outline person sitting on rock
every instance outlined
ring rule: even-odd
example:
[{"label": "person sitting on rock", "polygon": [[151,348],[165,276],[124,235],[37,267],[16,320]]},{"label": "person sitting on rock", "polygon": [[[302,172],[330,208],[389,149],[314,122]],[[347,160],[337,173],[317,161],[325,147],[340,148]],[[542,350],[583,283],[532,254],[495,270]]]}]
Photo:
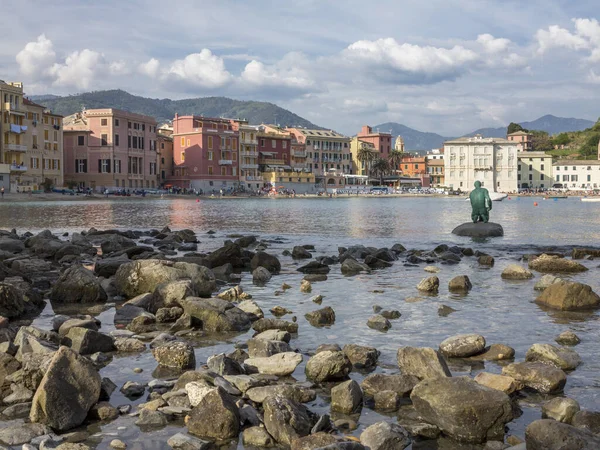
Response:
[{"label": "person sitting on rock", "polygon": [[469,195],[472,208],[472,220],[474,224],[480,221],[486,223],[489,221],[489,213],[492,209],[492,205],[488,190],[481,187],[481,182],[476,180],[474,184],[475,188]]}]

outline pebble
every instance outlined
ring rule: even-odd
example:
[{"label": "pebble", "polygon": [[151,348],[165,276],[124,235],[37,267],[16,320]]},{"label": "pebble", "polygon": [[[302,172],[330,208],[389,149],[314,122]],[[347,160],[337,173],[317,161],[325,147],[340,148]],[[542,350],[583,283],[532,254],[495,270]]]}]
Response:
[{"label": "pebble", "polygon": [[142,373],[143,371],[143,369],[141,368],[134,368],[133,371],[135,373]]},{"label": "pebble", "polygon": [[122,450],[127,448],[127,445],[122,441],[118,439],[115,439],[110,442],[109,446],[113,448],[118,450]]}]

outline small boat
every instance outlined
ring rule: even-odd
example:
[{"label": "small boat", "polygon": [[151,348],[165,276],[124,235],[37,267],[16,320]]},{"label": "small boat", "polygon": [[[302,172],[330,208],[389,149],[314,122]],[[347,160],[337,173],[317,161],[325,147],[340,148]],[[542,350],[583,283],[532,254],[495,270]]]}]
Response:
[{"label": "small boat", "polygon": [[600,202],[600,197],[585,197],[581,198],[582,203],[583,202]]},{"label": "small boat", "polygon": [[569,197],[567,196],[549,196],[545,197],[545,199],[566,199]]}]

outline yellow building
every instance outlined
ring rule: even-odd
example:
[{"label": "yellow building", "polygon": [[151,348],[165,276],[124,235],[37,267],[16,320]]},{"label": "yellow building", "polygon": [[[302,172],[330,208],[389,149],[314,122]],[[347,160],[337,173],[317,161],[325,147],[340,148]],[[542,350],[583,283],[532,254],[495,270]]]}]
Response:
[{"label": "yellow building", "polygon": [[273,187],[283,186],[287,188],[293,189],[297,183],[313,185],[315,184],[315,175],[310,172],[302,171],[298,172],[294,171],[273,171],[271,172],[263,172],[262,176],[264,183],[271,183]]},{"label": "yellow building", "polygon": [[368,149],[374,154],[378,156],[379,152],[373,143],[361,140],[357,137],[353,137],[350,144],[350,148],[352,157],[353,169],[353,174],[360,175],[369,175],[369,171],[367,167],[358,159],[358,155],[360,151],[364,148]]},{"label": "yellow building", "polygon": [[525,189],[532,189],[547,188],[551,187],[554,182],[553,174],[552,157],[544,152],[527,151],[529,152],[518,152],[518,188]]},{"label": "yellow building", "polygon": [[53,114],[44,107],[25,98],[22,83],[11,82],[7,83],[0,81],[0,132],[2,136],[0,140],[0,163],[8,164],[10,168],[10,191],[17,192],[35,191],[43,189],[42,185],[47,179],[52,186],[62,187],[63,183],[62,169],[63,157],[63,143],[62,116]]}]

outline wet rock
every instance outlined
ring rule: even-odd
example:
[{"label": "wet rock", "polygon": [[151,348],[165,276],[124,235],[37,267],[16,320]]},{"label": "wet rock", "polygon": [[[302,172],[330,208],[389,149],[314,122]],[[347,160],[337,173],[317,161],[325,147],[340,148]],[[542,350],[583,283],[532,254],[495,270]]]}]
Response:
[{"label": "wet rock", "polygon": [[30,423],[26,424],[9,426],[0,430],[0,443],[7,445],[19,445],[27,443],[37,437],[48,434],[52,431],[47,426],[37,423]]},{"label": "wet rock", "polygon": [[185,390],[188,396],[190,405],[194,407],[198,406],[207,394],[217,389],[217,388],[210,385],[207,381],[202,380],[200,381],[196,381],[190,382],[185,385]]},{"label": "wet rock", "polygon": [[336,318],[334,310],[330,307],[326,307],[321,309],[307,313],[305,317],[310,324],[316,327],[329,325],[333,325],[335,322],[335,318]]},{"label": "wet rock", "polygon": [[183,342],[173,341],[159,346],[152,349],[152,353],[159,365],[182,370],[187,369],[194,369],[196,365],[194,350],[192,346]]},{"label": "wet rock", "polygon": [[600,298],[596,293],[592,291],[591,287],[582,283],[567,281],[559,281],[547,287],[536,300],[537,303],[548,307],[554,309],[566,311],[572,311],[592,309],[600,307]]},{"label": "wet rock", "polygon": [[376,392],[373,397],[375,410],[382,411],[396,411],[400,406],[401,397],[395,392],[390,390],[383,390],[385,391]]},{"label": "wet rock", "polygon": [[306,408],[301,404],[292,400],[277,395],[266,399],[263,404],[264,410],[264,421],[265,427],[269,434],[279,443],[283,445],[290,446],[295,439],[308,435],[311,431],[313,422]]},{"label": "wet rock", "polygon": [[511,347],[503,344],[493,344],[488,347],[481,353],[474,355],[469,358],[472,360],[489,361],[493,361],[508,360],[513,359],[515,354],[515,350]]},{"label": "wet rock", "polygon": [[445,361],[437,351],[431,348],[425,347],[421,348],[408,346],[399,348],[397,355],[397,362],[402,374],[415,376],[420,379],[424,379],[446,377],[450,377],[451,374]]},{"label": "wet rock", "polygon": [[263,357],[269,357],[279,353],[290,352],[292,351],[288,343],[283,341],[267,340],[263,339],[254,338],[247,341],[248,349],[248,354],[250,358]]},{"label": "wet rock", "polygon": [[256,302],[252,300],[245,300],[237,304],[237,307],[243,311],[249,316],[250,320],[254,321],[263,318],[264,314],[262,310]]},{"label": "wet rock", "polygon": [[58,431],[65,431],[80,425],[85,419],[89,410],[99,399],[101,386],[101,379],[91,363],[86,359],[67,347],[60,347],[52,359],[48,368],[35,394],[29,420],[48,425]]},{"label": "wet rock", "polygon": [[101,277],[107,278],[111,277],[116,274],[117,271],[121,265],[130,262],[130,259],[125,255],[122,256],[107,258],[98,259],[94,266],[94,273]]},{"label": "wet rock", "polygon": [[276,306],[272,308],[271,307],[270,311],[274,316],[279,317],[287,314],[291,314],[294,312],[286,308],[280,306]]},{"label": "wet rock", "polygon": [[114,320],[115,325],[127,325],[131,323],[134,319],[141,316],[148,317],[154,317],[152,314],[146,311],[141,307],[130,304],[124,304],[121,308],[117,309],[115,313]]},{"label": "wet rock", "polygon": [[243,374],[244,371],[240,364],[231,358],[230,358],[223,353],[215,355],[208,358],[207,363],[209,369],[215,373],[222,376],[225,375],[236,375]]},{"label": "wet rock", "polygon": [[372,316],[368,319],[367,324],[368,327],[379,331],[387,331],[392,326],[389,320],[379,314]]},{"label": "wet rock", "polygon": [[263,267],[273,274],[279,273],[281,269],[281,264],[277,257],[262,251],[258,251],[253,257],[251,261],[251,269],[253,270],[260,266]]},{"label": "wet rock", "polygon": [[344,346],[343,351],[353,365],[355,367],[361,369],[372,369],[376,367],[380,352],[376,348],[354,344],[349,344]]},{"label": "wet rock", "polygon": [[261,333],[268,330],[277,330],[284,331],[290,333],[298,333],[298,324],[279,319],[263,318],[253,323],[252,327],[256,332]]},{"label": "wet rock", "polygon": [[98,331],[98,325],[95,319],[91,318],[81,319],[75,318],[66,320],[61,324],[58,330],[57,330],[60,336],[66,336],[71,328],[75,327],[89,329],[89,330]]},{"label": "wet rock", "polygon": [[310,282],[306,280],[302,280],[301,283],[300,288],[300,292],[307,293],[311,293],[312,291],[312,286]]},{"label": "wet rock", "polygon": [[137,317],[136,317],[128,324],[127,329],[137,334],[142,334],[152,332],[156,330],[156,320],[155,316],[151,315],[142,315]]},{"label": "wet rock", "polygon": [[357,382],[353,380],[348,380],[350,381],[343,382],[332,388],[331,393],[331,410],[345,414],[351,414],[357,412],[362,408],[363,398],[362,390]]},{"label": "wet rock", "polygon": [[533,278],[533,273],[529,270],[517,264],[509,264],[503,271],[501,275],[501,279],[516,280],[524,280]]},{"label": "wet rock", "polygon": [[245,365],[249,368],[259,372],[257,373],[281,376],[286,376],[292,374],[296,368],[302,361],[302,355],[292,352],[278,353],[270,357],[258,358],[250,358],[245,361]]},{"label": "wet rock", "polygon": [[408,397],[414,387],[420,381],[417,377],[409,375],[403,375],[397,374],[393,375],[379,374],[373,374],[366,377],[361,384],[361,388],[366,395],[373,396],[380,392],[388,391],[392,391],[396,393],[401,397]]},{"label": "wet rock", "polygon": [[448,285],[449,291],[453,293],[467,293],[472,289],[472,285],[467,275],[461,275],[463,276],[458,276],[451,279]]},{"label": "wet rock", "polygon": [[393,266],[393,263],[383,260],[371,255],[369,255],[365,258],[364,263],[372,269],[381,269],[388,268]]},{"label": "wet rock", "polygon": [[379,422],[366,428],[360,436],[360,441],[362,445],[372,450],[401,450],[407,447],[411,444],[411,440],[406,430],[397,424],[383,422]]},{"label": "wet rock", "polygon": [[63,341],[67,345],[82,355],[86,355],[101,352],[109,352],[114,350],[114,340],[112,337],[90,329],[76,327],[72,327],[69,331]]},{"label": "wet rock", "polygon": [[352,364],[346,355],[340,351],[325,351],[315,355],[309,359],[306,365],[306,374],[309,379],[319,382],[339,380],[346,378],[352,369]]},{"label": "wet rock", "polygon": [[533,344],[528,350],[526,354],[526,361],[538,361],[552,364],[564,370],[573,370],[581,363],[581,359],[577,352],[573,350],[555,346],[548,344]]},{"label": "wet rock", "polygon": [[483,336],[476,334],[463,334],[450,337],[446,339],[441,343],[439,348],[441,353],[445,356],[451,358],[463,358],[478,354],[483,352],[485,348],[486,342]]},{"label": "wet rock", "polygon": [[538,257],[529,261],[528,267],[533,270],[544,273],[570,273],[583,272],[588,270],[588,268],[577,262],[560,257],[556,255],[551,255],[543,254]]},{"label": "wet rock", "polygon": [[355,275],[362,272],[371,273],[371,268],[365,264],[360,263],[352,258],[346,258],[343,262],[341,266],[341,273],[347,276]]},{"label": "wet rock", "polygon": [[283,331],[276,329],[271,329],[260,333],[256,335],[253,339],[258,339],[270,341],[283,341],[289,343],[291,336],[287,331]]},{"label": "wet rock", "polygon": [[575,413],[572,419],[571,424],[576,427],[583,430],[589,431],[594,434],[600,434],[600,412],[588,411],[579,411]]},{"label": "wet rock", "polygon": [[118,290],[128,297],[131,298],[144,293],[153,292],[160,284],[185,279],[190,279],[193,284],[193,288],[196,294],[203,297],[209,297],[212,292],[216,290],[216,281],[214,275],[208,268],[194,264],[153,259],[139,260],[121,265],[115,276],[115,280]]},{"label": "wet rock", "polygon": [[570,425],[553,420],[547,419],[533,421],[527,428],[525,437],[527,450],[590,450],[600,448],[600,437],[594,435],[584,430],[579,429]]},{"label": "wet rock", "polygon": [[566,382],[566,376],[564,372],[552,365],[546,364],[539,362],[523,362],[521,363],[514,363],[504,367],[502,370],[502,374],[513,378],[525,386],[535,390],[541,393],[552,393],[562,391]]},{"label": "wet rock", "polygon": [[452,313],[457,311],[453,308],[446,305],[441,305],[439,306],[438,307],[438,315],[441,317],[446,317]]},{"label": "wet rock", "polygon": [[5,408],[2,412],[3,417],[8,420],[12,420],[21,418],[22,419],[28,417],[31,409],[32,403],[30,402],[20,403],[14,404]]},{"label": "wet rock", "polygon": [[213,450],[214,446],[212,442],[205,441],[182,433],[177,433],[168,439],[167,443],[172,449],[179,450]]},{"label": "wet rock", "polygon": [[519,390],[520,386],[512,377],[484,372],[480,372],[475,376],[474,381],[481,385],[494,389],[501,391],[507,394],[511,394],[516,391]]},{"label": "wet rock", "polygon": [[11,285],[6,283],[0,283],[0,315],[9,318],[15,318],[20,316],[25,313],[25,300],[22,294],[18,289]]},{"label": "wet rock", "polygon": [[168,421],[166,416],[162,413],[158,411],[153,411],[149,409],[142,409],[135,424],[143,430],[153,428],[161,428],[167,425]]},{"label": "wet rock", "polygon": [[291,450],[308,450],[321,449],[337,443],[338,441],[333,435],[323,432],[319,432],[314,434],[313,434],[293,440],[291,447]]},{"label": "wet rock", "polygon": [[556,283],[557,282],[562,281],[562,279],[553,275],[547,274],[545,274],[538,280],[534,286],[534,290],[542,291],[544,290],[552,284]]},{"label": "wet rock", "polygon": [[105,421],[111,421],[116,419],[120,414],[117,408],[114,407],[107,402],[99,402],[91,408],[88,415],[91,419]]},{"label": "wet rock", "polygon": [[8,376],[20,369],[21,363],[12,356],[6,353],[0,353],[0,386],[4,385],[7,376]]},{"label": "wet rock", "polygon": [[143,395],[145,391],[145,386],[137,382],[128,381],[121,387],[120,392],[126,397],[131,399],[139,397]]},{"label": "wet rock", "polygon": [[542,405],[542,418],[549,418],[561,422],[571,424],[576,413],[580,411],[579,403],[575,400],[570,398],[566,398],[556,397],[547,402]]},{"label": "wet rock", "polygon": [[166,307],[173,307],[180,306],[182,300],[188,297],[202,296],[196,291],[196,286],[192,280],[186,279],[179,279],[181,280],[172,281],[159,284],[155,289],[153,293],[147,308],[149,311],[155,313],[159,308]]},{"label": "wet rock", "polygon": [[281,384],[279,385],[261,386],[249,388],[246,392],[247,397],[254,402],[259,403],[263,403],[268,397],[279,396],[293,400],[300,403],[307,403],[315,400],[316,396],[316,392],[313,390],[303,386],[294,384]]},{"label": "wet rock", "polygon": [[494,258],[492,256],[488,255],[482,255],[478,257],[478,264],[482,266],[493,267],[495,262]]},{"label": "wet rock", "polygon": [[303,279],[312,283],[324,281],[326,281],[328,278],[326,274],[306,274],[303,278]]},{"label": "wet rock", "polygon": [[297,259],[308,259],[312,258],[312,254],[302,246],[294,246],[292,252],[292,258]]},{"label": "wet rock", "polygon": [[79,265],[74,265],[65,270],[53,287],[49,296],[52,301],[59,303],[95,303],[106,302],[107,296],[98,279],[94,276],[92,272]]},{"label": "wet rock", "polygon": [[427,379],[418,384],[412,391],[411,400],[418,414],[427,422],[435,425],[452,438],[462,442],[479,443],[495,439],[504,440],[504,426],[513,419],[512,407],[509,397],[500,391],[483,386],[466,377],[449,378]]},{"label": "wet rock", "polygon": [[475,223],[468,222],[460,225],[453,229],[451,233],[461,236],[475,237],[479,238],[492,237],[499,237],[504,235],[503,227],[499,224],[490,222],[485,223],[481,222]]},{"label": "wet rock", "polygon": [[245,297],[249,299],[248,294],[244,295],[245,293],[240,285],[233,287],[228,289],[218,294],[217,297],[228,301],[237,301],[241,300]]},{"label": "wet rock", "polygon": [[423,269],[425,272],[432,273],[439,273],[440,271],[441,270],[437,267],[433,266],[427,266]]},{"label": "wet rock", "polygon": [[11,388],[12,393],[3,398],[3,404],[10,405],[27,402],[31,401],[33,397],[33,392],[22,385],[12,384],[10,388]]},{"label": "wet rock", "polygon": [[110,442],[109,446],[117,450],[125,450],[127,447],[127,445],[122,441],[118,439],[114,439]]},{"label": "wet rock", "polygon": [[172,307],[170,308],[159,308],[156,313],[156,321],[159,323],[165,323],[174,322],[178,319],[183,315],[183,309],[179,307]]},{"label": "wet rock", "polygon": [[240,416],[237,407],[229,395],[222,388],[217,388],[212,390],[203,397],[197,406],[193,408],[187,423],[188,432],[196,436],[203,438],[221,440],[237,437],[239,433]]},{"label": "wet rock", "polygon": [[261,266],[260,266],[255,269],[254,269],[252,273],[253,283],[260,286],[265,284],[271,279],[272,275],[267,269]]},{"label": "wet rock", "polygon": [[417,289],[422,292],[426,292],[432,294],[437,294],[439,289],[439,280],[437,276],[433,276],[422,279],[417,286]]},{"label": "wet rock", "polygon": [[217,298],[205,299],[194,297],[187,297],[182,303],[185,314],[201,321],[203,330],[210,332],[215,332],[246,331],[250,329],[251,323],[247,314],[238,308],[232,303]]},{"label": "wet rock", "polygon": [[[304,278],[308,281],[324,281],[317,277],[320,276],[325,276],[331,271],[330,267],[322,262],[316,261],[312,261],[298,268],[297,271],[302,273],[309,274]],[[318,278],[311,280],[306,278],[310,276],[315,276]]]},{"label": "wet rock", "polygon": [[570,331],[566,331],[561,333],[556,337],[555,341],[560,344],[563,345],[574,346],[580,343],[581,341],[579,337],[574,333]]},{"label": "wet rock", "polygon": [[253,426],[244,430],[242,434],[242,441],[245,446],[266,447],[275,447],[276,445],[275,441],[269,434],[264,427],[257,426]]}]

